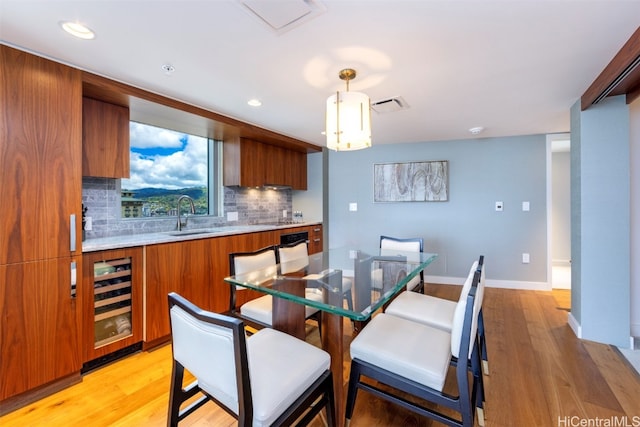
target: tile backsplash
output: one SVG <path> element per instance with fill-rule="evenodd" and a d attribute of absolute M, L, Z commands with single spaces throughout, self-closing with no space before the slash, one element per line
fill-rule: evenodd
<path fill-rule="evenodd" d="M 121 198 L 120 179 L 84 177 L 82 184 L 82 202 L 87 209 L 86 216 L 92 218 L 92 230 L 85 231 L 87 239 L 94 238 L 168 231 L 174 230 L 176 226 L 176 216 L 171 216 L 148 218 L 122 219 L 120 204 Z M 203 228 L 230 224 L 239 225 L 280 222 L 284 220 L 291 220 L 292 200 L 292 189 L 260 189 L 237 187 L 224 187 L 223 216 L 189 216 L 189 228 Z M 238 221 L 227 221 L 227 213 L 237 212 Z M 283 210 L 287 210 L 287 218 L 283 218 Z"/>

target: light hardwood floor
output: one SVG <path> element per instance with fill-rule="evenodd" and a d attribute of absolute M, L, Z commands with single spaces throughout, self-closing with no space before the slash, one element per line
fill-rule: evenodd
<path fill-rule="evenodd" d="M 555 290 L 551 292 L 523 291 L 490 288 L 486 291 L 484 307 L 490 363 L 490 375 L 484 379 L 487 396 L 485 414 L 487 427 L 601 425 L 626 425 L 612 423 L 624 419 L 629 425 L 640 426 L 640 378 L 617 351 L 610 346 L 577 339 L 566 323 L 570 300 L 569 291 Z M 165 426 L 171 362 L 171 346 L 164 346 L 154 351 L 138 353 L 86 375 L 81 383 L 0 418 L 0 426 Z M 379 400 L 360 391 L 351 426 L 430 426 L 438 424 L 419 417 L 396 406 Z M 210 402 L 183 422 L 182 426 L 231 426 L 236 424 L 232 418 Z M 428 293 L 451 299 L 457 299 L 458 287 L 442 285 L 428 285 Z M 317 344 L 319 340 L 317 333 L 311 333 L 309 340 Z M 345 333 L 350 334 L 351 326 L 345 321 Z M 344 357 L 345 366 L 349 365 L 348 351 Z M 318 418 L 313 426 L 322 426 Z M 351 335 L 345 335 L 347 343 Z"/>

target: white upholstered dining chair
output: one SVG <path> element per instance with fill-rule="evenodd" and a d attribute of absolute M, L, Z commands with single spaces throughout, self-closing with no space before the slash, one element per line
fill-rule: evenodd
<path fill-rule="evenodd" d="M 298 425 L 306 425 L 325 408 L 327 421 L 330 426 L 334 425 L 333 417 L 335 406 L 329 354 L 322 350 L 299 339 L 266 327 L 247 338 L 243 323 L 240 319 L 202 310 L 178 294 L 172 293 L 168 295 L 172 342 L 173 363 L 167 425 L 174 426 L 208 401 L 212 401 L 238 420 L 238 426 L 289 426 L 299 419 Z M 185 368 L 197 379 L 185 387 L 183 381 Z"/>
<path fill-rule="evenodd" d="M 385 313 L 429 325 L 450 332 L 452 327 L 454 315 L 457 302 L 428 295 L 421 294 L 413 292 L 402 292 L 385 308 Z M 459 300 L 464 299 L 469 291 L 473 278 L 474 272 L 478 269 L 481 273 L 480 281 L 484 287 L 485 279 L 484 256 L 481 255 L 478 260 L 474 261 L 470 269 L 467 277 L 462 287 Z M 484 321 L 482 311 L 480 311 L 478 322 L 479 341 L 478 343 L 482 357 L 482 364 L 485 374 L 489 374 Z"/>
<path fill-rule="evenodd" d="M 447 332 L 438 328 L 384 313 L 375 316 L 354 339 L 350 345 L 351 369 L 347 395 L 346 418 L 348 423 L 353 416 L 356 398 L 359 388 L 421 415 L 450 426 L 473 427 L 477 415 L 479 425 L 484 425 L 483 402 L 479 393 L 480 383 L 475 375 L 468 375 L 468 368 L 478 356 L 476 342 L 477 332 L 477 318 L 481 306 L 484 288 L 478 286 L 481 272 L 475 271 L 467 297 L 457 302 L 451 331 Z M 418 397 L 422 401 L 408 400 L 401 392 Z M 452 365 L 456 376 L 447 376 Z M 445 413 L 440 410 L 439 406 L 449 408 Z M 424 405 L 421 401 L 431 402 L 436 405 Z M 363 376 L 375 381 L 363 381 Z M 456 418 L 451 414 L 451 410 L 458 414 Z M 444 386 L 448 381 L 452 381 L 451 385 Z"/>
<path fill-rule="evenodd" d="M 423 252 L 423 238 L 399 238 L 381 235 L 380 238 L 380 255 L 384 256 L 388 255 L 392 256 L 397 254 L 400 250 L 405 256 L 407 252 Z M 420 271 L 419 275 L 411 279 L 407 284 L 407 290 L 412 291 L 422 292 L 424 287 L 424 272 Z M 380 281 L 380 278 L 374 278 L 374 284 L 376 279 Z"/>
<path fill-rule="evenodd" d="M 281 273 L 285 274 L 306 269 L 309 264 L 308 246 L 305 240 L 301 240 L 290 244 L 279 246 L 278 250 Z M 353 309 L 352 288 L 352 279 L 347 277 L 342 277 L 342 286 L 343 296 L 349 309 Z M 318 293 L 318 290 L 313 290 L 307 289 L 305 297 L 314 299 L 318 298 L 318 296 L 313 296 L 313 292 Z M 319 279 L 323 276 L 319 274 L 306 274 L 304 278 L 311 279 L 315 278 Z M 319 293 L 319 298 L 323 298 L 320 291 Z"/>
<path fill-rule="evenodd" d="M 276 276 L 278 272 L 278 265 L 281 248 L 275 245 L 263 248 L 256 251 L 244 252 L 236 252 L 229 254 L 229 267 L 231 275 L 247 275 L 247 279 L 251 280 L 250 274 L 255 274 L 263 277 Z M 236 304 L 238 292 L 242 292 L 245 288 L 235 285 L 231 285 L 231 289 L 229 309 L 229 314 L 244 320 L 254 330 L 273 326 L 273 297 L 269 295 L 263 295 L 242 304 L 238 309 Z M 300 267 L 299 261 L 292 261 L 294 257 L 301 256 L 302 247 L 291 247 L 284 251 L 285 261 L 285 270 L 282 274 L 291 273 Z M 320 327 L 320 313 L 318 309 L 305 305 L 305 318 L 314 318 Z M 305 289 L 305 297 L 309 299 L 322 300 L 322 293 L 315 289 Z M 306 243 L 304 243 L 304 256 L 307 256 Z"/>

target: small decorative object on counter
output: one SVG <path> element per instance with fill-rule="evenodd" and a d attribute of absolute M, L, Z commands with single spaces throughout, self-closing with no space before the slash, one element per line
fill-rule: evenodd
<path fill-rule="evenodd" d="M 85 204 L 82 204 L 82 241 L 85 241 L 86 237 L 85 227 L 86 223 L 86 215 L 85 215 L 88 209 L 88 208 L 83 205 Z"/>

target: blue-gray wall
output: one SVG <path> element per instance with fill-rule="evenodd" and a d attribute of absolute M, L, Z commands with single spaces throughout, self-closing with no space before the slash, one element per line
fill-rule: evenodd
<path fill-rule="evenodd" d="M 628 347 L 630 334 L 630 226 L 629 111 L 624 95 L 606 99 L 584 111 L 580 111 L 580 100 L 571 108 L 572 212 L 572 316 L 578 324 L 578 332 L 581 338 Z"/>
<path fill-rule="evenodd" d="M 425 240 L 425 251 L 439 253 L 438 259 L 429 267 L 427 274 L 436 280 L 446 283 L 452 278 L 465 277 L 472 261 L 482 254 L 486 255 L 488 283 L 493 286 L 540 288 L 547 287 L 546 152 L 546 135 L 387 145 L 375 145 L 369 149 L 351 152 L 330 152 L 328 156 L 328 217 L 324 219 L 329 228 L 329 248 L 350 245 L 377 245 L 381 234 L 399 237 L 422 236 Z M 446 159 L 449 163 L 449 202 L 435 202 L 373 203 L 373 164 L 379 163 L 422 161 Z M 504 202 L 504 212 L 495 212 L 495 201 Z M 530 201 L 530 212 L 522 212 L 522 201 Z M 522 264 L 523 252 L 530 253 L 530 264 Z M 349 212 L 349 203 L 358 203 L 357 212 Z"/>
<path fill-rule="evenodd" d="M 305 221 L 323 221 L 323 181 L 324 177 L 323 170 L 323 152 L 311 153 L 307 155 L 307 191 L 297 190 L 293 190 L 293 210 L 303 211 Z"/>
<path fill-rule="evenodd" d="M 630 106 L 630 124 L 631 142 L 630 146 L 631 168 L 630 174 L 631 190 L 631 301 L 631 332 L 633 336 L 640 337 L 640 98 L 637 98 Z"/>

